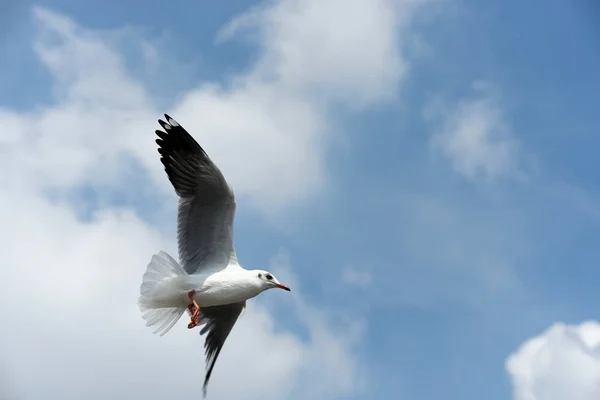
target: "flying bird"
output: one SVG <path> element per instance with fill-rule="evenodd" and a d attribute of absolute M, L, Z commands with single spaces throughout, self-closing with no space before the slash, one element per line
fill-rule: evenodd
<path fill-rule="evenodd" d="M 201 325 L 200 335 L 206 334 L 205 343 L 206 370 L 203 391 L 205 398 L 208 383 L 216 361 L 227 338 L 233 327 L 246 308 L 246 301 L 269 289 L 278 288 L 289 291 L 289 287 L 280 283 L 272 273 L 262 270 L 248 270 L 243 268 L 238 261 L 233 241 L 233 227 L 236 205 L 235 197 L 232 189 L 217 166 L 213 163 L 205 151 L 187 131 L 169 115 L 165 114 L 166 121 L 157 120 L 164 130 L 156 130 L 158 150 L 167 175 L 178 196 L 177 231 L 179 263 L 163 250 L 153 255 L 144 273 L 140 289 L 139 306 L 147 326 L 154 327 L 154 333 L 164 335 L 172 328 L 187 310 L 190 316 L 189 330 Z"/>

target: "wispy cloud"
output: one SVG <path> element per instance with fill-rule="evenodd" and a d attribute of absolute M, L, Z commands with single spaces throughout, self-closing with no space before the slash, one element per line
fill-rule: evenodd
<path fill-rule="evenodd" d="M 521 150 L 519 141 L 515 138 L 505 117 L 500 103 L 492 88 L 482 82 L 474 84 L 475 92 L 469 97 L 450 103 L 440 101 L 430 104 L 426 111 L 426 117 L 434 123 L 434 133 L 429 141 L 432 150 L 441 154 L 450 162 L 455 171 L 470 180 L 483 180 L 488 181 L 507 176 L 517 176 L 522 174 L 521 165 Z"/>
<path fill-rule="evenodd" d="M 381 100 L 396 97 L 400 83 L 406 78 L 410 64 L 403 51 L 412 16 L 419 6 L 426 4 L 430 0 L 415 0 L 399 2 L 384 0 L 356 0 L 350 4 L 343 0 L 312 1 L 280 1 L 273 7 L 257 7 L 237 17 L 220 32 L 219 40 L 223 41 L 243 32 L 250 32 L 262 50 L 262 56 L 250 74 L 251 79 L 276 85 L 286 93 L 327 103 L 339 101 L 359 108 Z"/>
<path fill-rule="evenodd" d="M 370 286 L 372 282 L 372 276 L 370 271 L 349 267 L 343 269 L 341 278 L 344 283 L 350 286 L 361 288 L 366 288 Z"/>

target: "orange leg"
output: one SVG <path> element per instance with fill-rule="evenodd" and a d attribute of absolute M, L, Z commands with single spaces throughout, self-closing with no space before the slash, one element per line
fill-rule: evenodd
<path fill-rule="evenodd" d="M 195 299 L 194 298 L 195 290 L 192 290 L 192 291 L 188 293 L 188 296 L 192 302 L 192 304 L 188 305 L 188 311 L 190 312 L 191 316 L 191 321 L 188 325 L 188 329 L 191 329 L 198 325 L 199 323 L 198 317 L 200 313 L 200 308 Z"/>

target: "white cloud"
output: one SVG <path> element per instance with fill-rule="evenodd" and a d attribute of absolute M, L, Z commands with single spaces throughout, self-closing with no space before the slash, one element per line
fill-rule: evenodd
<path fill-rule="evenodd" d="M 478 179 L 491 180 L 504 176 L 518 176 L 520 172 L 518 167 L 519 159 L 520 144 L 513 136 L 509 128 L 497 99 L 488 87 L 484 87 L 480 84 L 475 84 L 478 92 L 470 98 L 459 101 L 454 105 L 434 104 L 425 113 L 439 121 L 439 126 L 430 141 L 431 148 L 435 151 L 441 153 L 451 161 L 454 171 L 470 179 Z"/>
<path fill-rule="evenodd" d="M 127 66 L 125 56 L 114 48 L 114 35 L 82 28 L 68 18 L 39 7 L 34 9 L 36 32 L 34 49 L 53 79 L 55 102 L 22 112 L 0 107 L 0 158 L 7 173 L 1 175 L 0 212 L 0 251 L 3 255 L 0 295 L 3 327 L 0 336 L 2 394 L 18 398 L 167 398 L 193 394 L 204 374 L 202 340 L 181 323 L 162 339 L 155 336 L 143 325 L 136 303 L 142 273 L 151 255 L 163 248 L 175 255 L 174 244 L 130 209 L 103 208 L 86 221 L 77 218 L 76 209 L 60 198 L 53 202 L 45 195 L 48 190 L 72 189 L 88 184 L 103 193 L 143 190 L 165 198 L 171 208 L 175 197 L 158 161 L 153 134 L 162 103 L 173 103 L 167 112 L 184 124 L 222 167 L 241 199 L 254 201 L 266 212 L 314 197 L 328 180 L 324 161 L 336 130 L 326 105 L 339 100 L 356 107 L 387 98 L 395 91 L 406 71 L 406 63 L 398 52 L 399 34 L 415 3 L 357 2 L 350 12 L 347 3 L 298 3 L 281 0 L 252 15 L 263 35 L 257 64 L 228 85 L 204 84 L 180 95 L 177 101 L 160 99 Z M 295 291 L 298 321 L 307 333 L 306 339 L 276 327 L 273 315 L 255 301 L 234 330 L 219 360 L 209 391 L 216 398 L 323 398 L 355 392 L 359 381 L 354 336 L 326 321 L 327 310 L 312 310 L 310 317 L 300 312 L 311 308 Z M 138 162 L 149 175 L 155 187 L 124 186 L 130 158 Z M 165 54 L 141 40 L 142 54 L 155 60 Z M 350 46 L 338 32 L 354 33 L 360 34 Z M 230 373 L 240 379 L 235 386 L 228 381 Z M 267 293 L 265 303 L 282 294 Z M 352 24 L 339 16 L 352 15 Z"/>
<path fill-rule="evenodd" d="M 14 229 L 1 231 L 0 251 L 3 255 L 3 265 L 10 265 L 0 284 L 3 324 L 0 334 L 0 349 L 13 396 L 20 399 L 55 398 L 67 399 L 146 398 L 184 397 L 197 391 L 204 372 L 202 340 L 196 331 L 188 331 L 183 320 L 165 337 L 155 337 L 143 323 L 136 305 L 141 276 L 150 254 L 163 247 L 166 239 L 129 211 L 104 211 L 95 216 L 90 223 L 79 222 L 69 208 L 26 197 L 1 196 L 0 206 L 4 223 Z M 275 328 L 275 318 L 257 302 L 252 302 L 232 333 L 218 362 L 209 390 L 211 397 L 248 399 L 292 397 L 299 398 L 354 392 L 357 369 L 355 357 L 350 350 L 353 340 L 324 321 L 306 320 L 299 314 L 299 320 L 309 334 L 304 341 L 290 331 Z M 276 301 L 281 294 L 274 292 L 265 295 L 264 303 Z M 296 295 L 297 306 L 304 312 L 311 307 Z M 230 375 L 236 376 L 236 386 L 229 382 Z M 172 251 L 175 244 L 167 246 Z"/>
<path fill-rule="evenodd" d="M 40 59 L 52 74 L 59 103 L 27 113 L 18 113 L 0 108 L 0 116 L 18 131 L 0 134 L 0 140 L 11 144 L 2 152 L 25 160 L 21 167 L 37 187 L 68 187 L 86 181 L 111 182 L 118 177 L 118 162 L 124 154 L 131 156 L 147 168 L 155 182 L 167 192 L 171 190 L 156 159 L 152 137 L 156 118 L 166 110 L 190 130 L 224 171 L 239 196 L 247 196 L 250 201 L 269 214 L 287 205 L 304 201 L 322 192 L 328 179 L 325 163 L 326 154 L 337 137 L 327 110 L 330 102 L 341 101 L 358 106 L 385 99 L 396 92 L 405 73 L 407 62 L 401 57 L 401 33 L 416 5 L 425 1 L 390 2 L 357 0 L 350 6 L 345 1 L 309 2 L 283 1 L 270 4 L 239 18 L 252 21 L 261 33 L 259 41 L 261 46 L 256 64 L 245 73 L 234 78 L 231 85 L 205 83 L 179 96 L 179 100 L 163 110 L 157 107 L 166 100 L 152 100 L 162 94 L 152 93 L 127 70 L 123 55 L 115 52 L 105 34 L 81 28 L 67 18 L 42 8 L 34 8 L 37 33 L 34 47 Z M 141 52 L 161 55 L 160 51 L 150 52 L 148 41 L 140 41 Z M 60 154 L 50 150 L 55 146 L 61 148 Z M 240 26 L 237 18 L 229 27 Z"/>
<path fill-rule="evenodd" d="M 589 321 L 578 325 L 567 325 L 563 323 L 556 323 L 541 335 L 533 338 L 524 343 L 520 348 L 507 359 L 506 368 L 512 379 L 514 400 L 597 400 L 600 396 L 600 323 L 593 321 Z"/>
<path fill-rule="evenodd" d="M 220 40 L 229 38 L 241 30 L 256 28 L 257 39 L 265 53 L 251 74 L 252 79 L 273 83 L 288 93 L 311 97 L 315 96 L 325 101 L 340 100 L 355 106 L 365 105 L 384 98 L 396 95 L 398 86 L 408 71 L 408 62 L 403 56 L 402 51 L 405 44 L 406 29 L 417 6 L 424 4 L 426 0 L 393 1 L 387 0 L 313 0 L 305 1 L 292 0 L 279 2 L 273 7 L 258 7 L 234 19 L 220 34 Z"/>

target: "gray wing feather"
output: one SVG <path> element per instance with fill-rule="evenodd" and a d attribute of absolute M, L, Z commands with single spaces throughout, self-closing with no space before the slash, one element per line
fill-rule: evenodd
<path fill-rule="evenodd" d="M 207 333 L 204 346 L 206 359 L 206 373 L 203 387 L 204 395 L 206 397 L 207 386 L 217 359 L 228 336 L 246 305 L 245 301 L 241 302 L 224 305 L 209 307 L 202 307 L 199 319 L 200 324 L 205 324 L 200 333 L 202 335 Z"/>
<path fill-rule="evenodd" d="M 179 198 L 177 223 L 179 256 L 183 268 L 190 274 L 210 268 L 221 269 L 226 267 L 232 259 L 237 261 L 233 241 L 233 227 L 236 205 L 233 192 L 221 172 L 191 135 L 173 119 L 165 114 L 166 121 L 158 120 L 164 131 L 156 130 L 158 149 L 166 172 Z"/>

